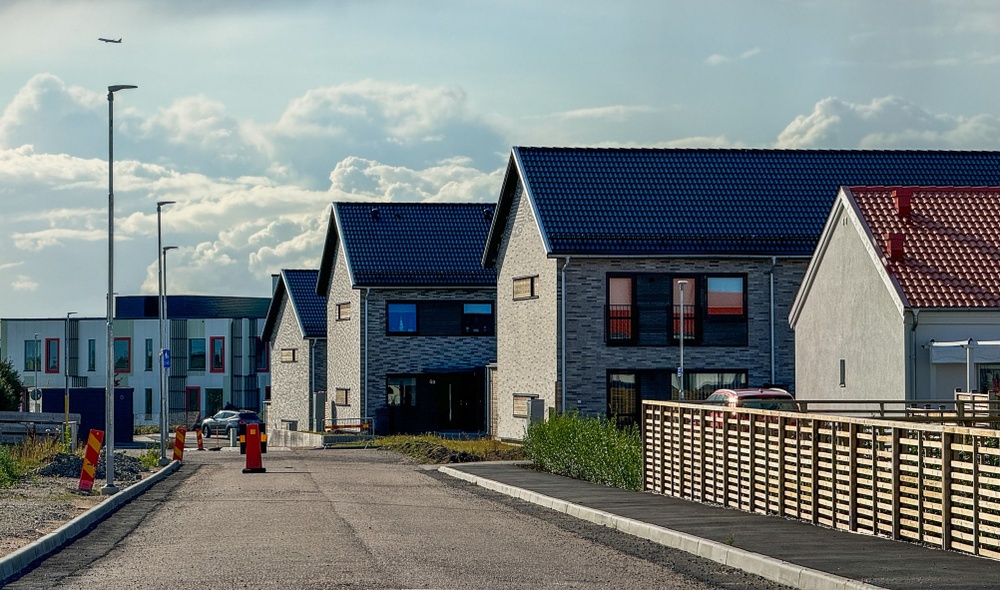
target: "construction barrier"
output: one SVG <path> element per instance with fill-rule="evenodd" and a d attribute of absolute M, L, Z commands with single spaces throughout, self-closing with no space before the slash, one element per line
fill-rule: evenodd
<path fill-rule="evenodd" d="M 246 449 L 246 466 L 243 470 L 243 473 L 262 473 L 267 470 L 262 466 L 261 449 L 261 435 L 260 424 L 253 423 L 246 425 L 245 443 L 240 446 Z"/>
<path fill-rule="evenodd" d="M 178 461 L 183 461 L 183 454 L 186 430 L 184 427 L 180 426 L 176 428 L 175 435 L 173 460 Z"/>
<path fill-rule="evenodd" d="M 87 447 L 85 452 L 78 489 L 81 491 L 88 491 L 92 490 L 96 474 L 96 468 L 99 461 L 99 457 L 104 437 L 104 431 L 91 429 L 89 434 Z"/>
<path fill-rule="evenodd" d="M 248 424 L 240 424 L 238 427 L 238 439 L 241 454 L 246 454 L 246 433 Z M 262 423 L 259 423 L 260 451 L 263 453 L 267 453 L 267 438 L 266 425 Z"/>
<path fill-rule="evenodd" d="M 204 451 L 205 449 L 203 442 L 203 435 L 201 427 L 196 427 L 195 429 L 197 440 L 197 450 Z"/>

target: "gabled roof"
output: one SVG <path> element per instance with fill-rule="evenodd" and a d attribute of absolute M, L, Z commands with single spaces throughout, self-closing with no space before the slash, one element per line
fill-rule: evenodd
<path fill-rule="evenodd" d="M 267 317 L 263 329 L 262 340 L 270 341 L 273 332 L 277 327 L 282 302 L 287 297 L 297 321 L 302 338 L 326 338 L 327 332 L 326 298 L 318 295 L 315 288 L 319 270 L 282 269 L 267 313 Z"/>
<path fill-rule="evenodd" d="M 330 222 L 316 288 L 321 294 L 325 293 L 335 259 L 334 254 L 339 243 L 344 249 L 353 287 L 491 287 L 496 283 L 496 270 L 482 268 L 480 260 L 495 208 L 493 204 L 471 203 L 434 203 L 338 202 L 333 204 Z"/>
<path fill-rule="evenodd" d="M 868 231 L 868 236 L 882 258 L 878 261 L 898 283 L 905 306 L 911 308 L 1000 309 L 1000 188 L 919 187 L 912 190 L 909 215 L 897 213 L 891 187 L 855 187 L 845 191 L 846 199 L 855 207 Z M 902 235 L 902 256 L 895 260 L 890 254 L 887 237 L 890 233 Z"/>
<path fill-rule="evenodd" d="M 724 149 L 513 148 L 483 258 L 485 266 L 494 266 L 516 188 L 521 185 L 538 222 L 548 256 L 577 255 L 606 256 L 809 256 L 814 249 L 840 185 L 951 185 L 984 186 L 1000 184 L 1000 152 Z"/>
<path fill-rule="evenodd" d="M 208 319 L 265 318 L 270 300 L 266 297 L 237 297 L 181 295 L 169 295 L 165 298 L 168 319 Z M 158 298 L 155 294 L 148 296 L 120 296 L 115 299 L 116 319 L 141 319 L 158 318 Z"/>

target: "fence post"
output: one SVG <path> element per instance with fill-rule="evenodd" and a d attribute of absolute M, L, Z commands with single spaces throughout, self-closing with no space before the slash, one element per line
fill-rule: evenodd
<path fill-rule="evenodd" d="M 900 427 L 896 426 L 892 426 L 891 443 L 891 455 L 892 461 L 891 465 L 892 479 L 891 518 L 892 539 L 899 540 L 901 527 L 900 492 L 900 475 L 901 455 L 900 440 L 901 436 Z"/>
<path fill-rule="evenodd" d="M 810 447 L 811 463 L 810 480 L 811 521 L 814 525 L 818 523 L 819 519 L 818 477 L 819 461 L 819 443 L 818 422 L 815 417 L 810 419 L 810 429 L 811 443 Z"/>
<path fill-rule="evenodd" d="M 951 469 L 951 463 L 952 453 L 951 449 L 953 436 L 950 432 L 942 431 L 941 454 L 941 468 L 942 472 L 941 489 L 942 500 L 941 519 L 942 532 L 941 535 L 941 548 L 947 551 L 951 545 L 951 486 L 952 482 Z"/>
<path fill-rule="evenodd" d="M 973 554 L 978 555 L 980 550 L 979 544 L 980 530 L 979 513 L 983 509 L 980 503 L 980 486 L 979 477 L 980 471 L 979 467 L 980 463 L 979 451 L 980 445 L 980 436 L 974 434 L 972 437 L 973 444 L 972 461 L 972 479 L 973 529 L 972 533 L 973 537 Z"/>
<path fill-rule="evenodd" d="M 777 458 L 778 464 L 777 468 L 778 474 L 778 503 L 777 512 L 779 516 L 785 516 L 786 492 L 786 465 L 785 446 L 787 417 L 780 417 L 778 425 L 778 449 Z"/>
<path fill-rule="evenodd" d="M 853 422 L 849 424 L 848 431 L 849 440 L 848 444 L 849 460 L 849 519 L 848 526 L 850 531 L 856 532 L 857 528 L 857 490 L 858 480 L 857 476 L 858 466 L 858 451 L 857 436 L 859 431 L 858 425 Z"/>

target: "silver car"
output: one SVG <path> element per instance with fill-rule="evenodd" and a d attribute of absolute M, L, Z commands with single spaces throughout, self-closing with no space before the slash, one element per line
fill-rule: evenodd
<path fill-rule="evenodd" d="M 203 435 L 210 436 L 214 434 L 224 434 L 228 437 L 231 430 L 237 430 L 240 424 L 253 423 L 260 423 L 261 419 L 256 412 L 248 411 L 223 410 L 208 418 L 205 418 L 201 423 L 201 428 Z"/>

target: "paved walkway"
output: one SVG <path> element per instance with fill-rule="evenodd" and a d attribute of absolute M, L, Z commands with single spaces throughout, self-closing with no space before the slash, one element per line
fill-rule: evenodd
<path fill-rule="evenodd" d="M 791 586 L 810 590 L 882 588 L 896 590 L 932 589 L 969 590 L 1000 588 L 1000 561 L 940 550 L 902 542 L 819 527 L 784 518 L 747 513 L 654 494 L 626 491 L 532 470 L 508 463 L 472 463 L 442 467 L 442 471 L 491 489 L 713 559 Z"/>

